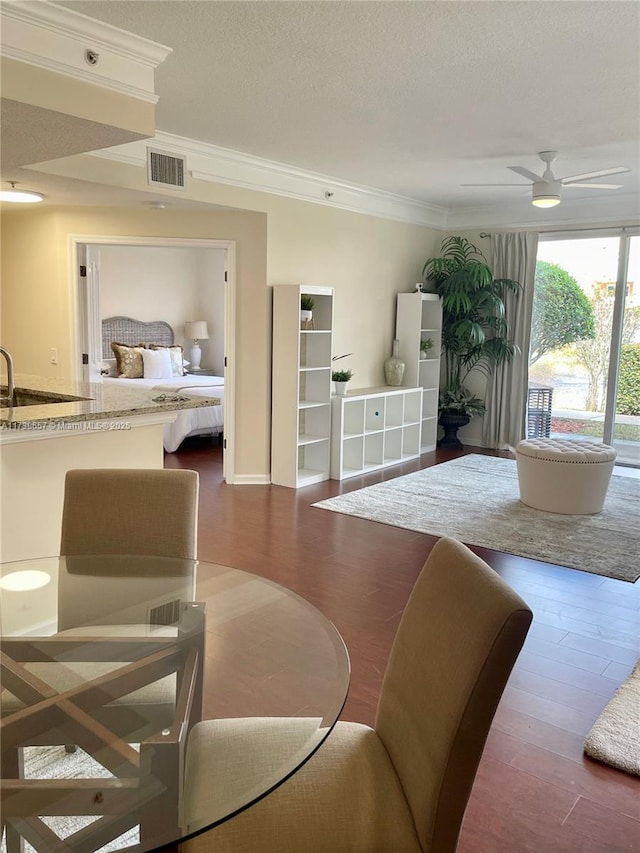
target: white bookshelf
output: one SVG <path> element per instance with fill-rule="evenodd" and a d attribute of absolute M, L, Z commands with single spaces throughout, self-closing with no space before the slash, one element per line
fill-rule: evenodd
<path fill-rule="evenodd" d="M 344 396 L 333 396 L 331 402 L 332 414 L 331 437 L 331 479 L 340 480 L 417 458 L 420 454 L 421 440 L 422 388 L 414 388 L 383 386 L 374 388 L 358 389 L 349 392 Z"/>
<path fill-rule="evenodd" d="M 333 310 L 333 288 L 301 285 L 275 285 L 273 289 L 272 400 L 271 480 L 275 484 L 295 488 L 329 479 L 331 412 L 331 369 Z M 302 329 L 300 319 L 300 297 L 306 294 L 314 298 L 313 322 Z"/>
<path fill-rule="evenodd" d="M 396 337 L 399 341 L 399 355 L 405 363 L 404 386 L 420 386 L 423 390 L 421 420 L 421 445 L 420 452 L 424 453 L 435 449 L 437 440 L 438 402 L 440 371 L 440 361 L 442 330 L 442 314 L 440 298 L 434 294 L 416 292 L 397 294 Z M 433 339 L 434 346 L 428 353 L 426 359 L 420 359 L 420 340 Z"/>

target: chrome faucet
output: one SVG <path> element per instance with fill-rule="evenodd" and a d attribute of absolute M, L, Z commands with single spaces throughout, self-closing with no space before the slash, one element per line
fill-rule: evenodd
<path fill-rule="evenodd" d="M 13 358 L 7 349 L 1 346 L 0 347 L 0 353 L 4 356 L 7 363 L 7 395 L 0 395 L 0 402 L 9 406 L 13 406 L 15 393 L 14 369 Z"/>

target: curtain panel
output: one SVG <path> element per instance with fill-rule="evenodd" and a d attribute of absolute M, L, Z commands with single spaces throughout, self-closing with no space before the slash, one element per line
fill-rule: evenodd
<path fill-rule="evenodd" d="M 492 269 L 494 278 L 509 278 L 519 282 L 522 288 L 517 295 L 509 292 L 506 297 L 506 316 L 517 351 L 512 361 L 498 366 L 488 379 L 486 400 L 487 410 L 483 420 L 483 445 L 495 449 L 514 449 L 519 440 L 525 437 L 525 429 L 528 383 L 528 369 L 536 259 L 538 242 L 538 232 L 516 232 L 491 235 Z"/>

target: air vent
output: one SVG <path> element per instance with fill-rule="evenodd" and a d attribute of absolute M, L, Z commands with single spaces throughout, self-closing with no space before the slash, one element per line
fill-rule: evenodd
<path fill-rule="evenodd" d="M 148 619 L 149 625 L 172 625 L 179 622 L 182 609 L 182 604 L 181 600 L 175 600 L 149 609 Z"/>
<path fill-rule="evenodd" d="M 167 186 L 177 188 L 185 188 L 185 172 L 186 162 L 185 158 L 179 157 L 148 149 L 148 184 Z"/>

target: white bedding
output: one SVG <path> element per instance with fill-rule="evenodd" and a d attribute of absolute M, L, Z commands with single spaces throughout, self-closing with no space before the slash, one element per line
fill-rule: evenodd
<path fill-rule="evenodd" d="M 168 452 L 175 452 L 186 436 L 211 433 L 216 434 L 222 432 L 224 423 L 222 405 L 177 411 L 177 420 L 164 426 L 164 449 Z M 154 379 L 136 379 L 103 377 L 103 382 L 125 384 L 138 388 L 148 388 L 161 393 L 181 393 L 197 396 L 214 397 L 224 401 L 224 378 L 220 376 L 188 376 L 160 380 Z"/>

